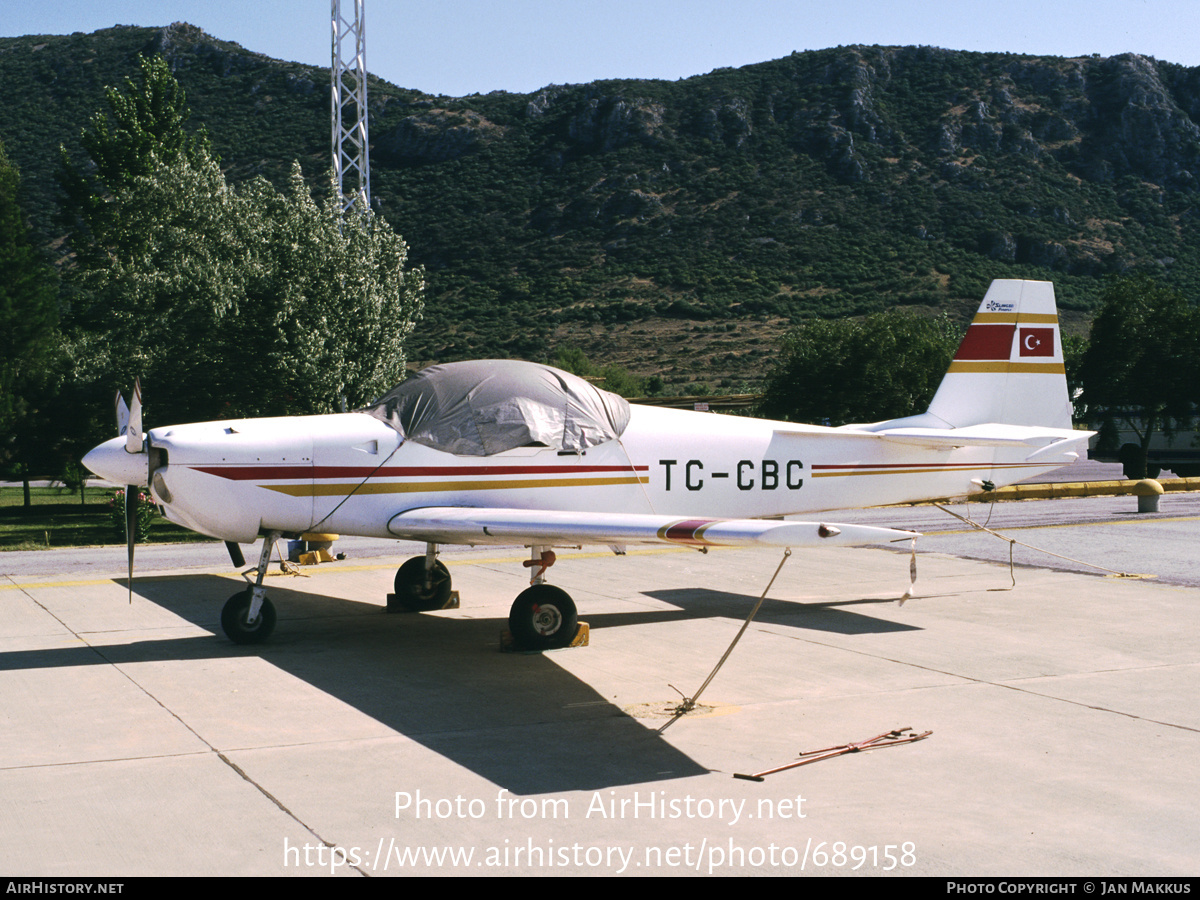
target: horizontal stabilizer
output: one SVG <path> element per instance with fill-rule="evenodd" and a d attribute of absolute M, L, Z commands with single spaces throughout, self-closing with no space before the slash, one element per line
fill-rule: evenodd
<path fill-rule="evenodd" d="M 690 518 L 659 515 L 573 512 L 510 509 L 444 507 L 416 509 L 397 514 L 388 524 L 388 531 L 396 537 L 433 543 L 573 545 L 590 544 L 671 543 L 697 547 L 720 546 L 760 546 L 793 547 L 824 545 L 853 546 L 910 539 L 919 536 L 914 532 L 860 525 L 775 520 Z"/>
<path fill-rule="evenodd" d="M 1086 441 L 1092 433 L 1060 429 L 1051 429 L 999 424 L 987 424 L 953 428 L 898 427 L 869 430 L 854 426 L 839 428 L 830 435 L 830 440 L 859 438 L 905 445 L 948 450 L 970 447 L 1029 447 L 1039 451 L 1069 441 Z M 776 430 L 776 434 L 782 437 L 802 437 L 810 442 L 814 439 L 811 433 Z"/>

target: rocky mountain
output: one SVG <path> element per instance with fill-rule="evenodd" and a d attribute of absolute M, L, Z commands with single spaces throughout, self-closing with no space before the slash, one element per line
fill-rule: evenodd
<path fill-rule="evenodd" d="M 964 315 L 995 276 L 1053 279 L 1074 326 L 1081 327 L 1106 275 L 1147 269 L 1192 296 L 1200 296 L 1200 71 L 1141 56 L 1063 58 L 957 52 L 927 47 L 839 47 L 671 82 L 618 80 L 456 98 L 432 96 L 373 80 L 370 84 L 372 186 L 379 211 L 404 235 L 431 278 L 428 311 L 412 356 L 429 360 L 500 354 L 542 359 L 567 346 L 676 382 L 727 388 L 759 378 L 783 329 L 803 317 L 861 314 L 897 304 Z M 322 184 L 329 154 L 328 71 L 270 59 L 178 23 L 163 29 L 121 27 L 88 34 L 0 39 L 0 137 L 27 180 L 32 217 L 47 242 L 55 240 L 53 174 L 59 144 L 77 152 L 77 133 L 103 104 L 102 89 L 135 73 L 137 53 L 164 54 L 232 176 L 281 179 L 292 159 L 300 159 L 315 185 Z"/>

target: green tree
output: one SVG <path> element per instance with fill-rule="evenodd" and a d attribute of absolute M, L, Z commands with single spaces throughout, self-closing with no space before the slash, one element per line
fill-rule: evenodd
<path fill-rule="evenodd" d="M 112 207 L 105 201 L 118 190 L 129 186 L 135 178 L 146 176 L 159 164 L 170 163 L 182 158 L 194 163 L 209 152 L 208 136 L 203 130 L 194 135 L 183 128 L 190 116 L 184 93 L 161 55 L 150 58 L 139 57 L 141 84 L 126 77 L 124 91 L 110 86 L 104 90 L 109 113 L 97 112 L 79 138 L 91 164 L 82 170 L 73 163 L 65 148 L 60 148 L 59 182 L 64 194 L 62 215 L 74 234 L 74 249 L 81 254 L 102 253 L 107 249 L 105 240 L 119 224 L 111 221 Z"/>
<path fill-rule="evenodd" d="M 423 273 L 406 269 L 407 245 L 383 220 L 370 212 L 343 216 L 331 186 L 323 203 L 315 202 L 296 163 L 288 190 L 281 193 L 261 178 L 235 189 L 229 185 L 203 142 L 181 138 L 182 99 L 164 65 L 143 62 L 145 94 L 131 100 L 111 91 L 108 102 L 121 127 L 101 128 L 94 119 L 90 150 L 103 177 L 89 184 L 92 193 L 74 204 L 83 213 L 75 236 L 92 250 L 81 254 L 71 276 L 79 292 L 71 317 L 74 356 L 81 382 L 128 386 L 139 376 L 146 386 L 148 423 L 259 415 L 328 412 L 342 404 L 363 405 L 404 377 L 404 344 L 422 307 Z"/>
<path fill-rule="evenodd" d="M 283 195 L 261 179 L 237 191 L 227 185 L 216 163 L 205 155 L 196 163 L 179 158 L 118 189 L 108 200 L 117 229 L 106 264 L 81 270 L 77 277 L 90 303 L 76 315 L 78 360 L 84 379 L 127 385 L 141 376 L 154 421 L 328 412 L 337 408 L 344 397 L 351 406 L 363 405 L 404 377 L 404 344 L 421 309 L 422 275 L 406 269 L 407 248 L 403 240 L 373 213 L 343 216 L 331 189 L 324 203 L 315 203 L 296 165 L 289 192 Z"/>
<path fill-rule="evenodd" d="M 777 363 L 768 378 L 760 413 L 773 418 L 834 425 L 890 419 L 924 411 L 945 374 L 961 336 L 945 316 L 931 320 L 895 310 L 855 319 L 813 321 L 786 335 Z"/>
<path fill-rule="evenodd" d="M 1079 335 L 1070 335 L 1062 334 L 1061 338 L 1068 392 L 1073 404 L 1073 417 L 1077 422 L 1086 419 L 1086 402 L 1082 396 L 1082 377 L 1083 363 L 1088 347 L 1088 339 Z"/>
<path fill-rule="evenodd" d="M 57 321 L 57 294 L 53 270 L 32 245 L 19 201 L 20 178 L 0 142 L 0 324 L 0 433 L 9 431 L 22 408 L 21 388 L 49 355 L 55 342 Z"/>
<path fill-rule="evenodd" d="M 1122 451 L 1127 476 L 1141 479 L 1147 476 L 1147 452 L 1155 435 L 1169 433 L 1190 423 L 1198 396 L 1196 374 L 1200 359 L 1200 313 L 1176 291 L 1144 275 L 1113 281 L 1100 298 L 1100 310 L 1092 324 L 1089 343 L 1081 369 L 1083 397 L 1091 417 L 1101 425 L 1102 439 L 1115 440 L 1116 429 L 1123 425 L 1137 436 L 1138 443 Z"/>
<path fill-rule="evenodd" d="M 557 351 L 553 366 L 589 380 L 601 388 L 624 397 L 636 397 L 647 393 L 645 380 L 616 365 L 598 366 L 592 363 L 583 351 L 576 348 L 561 348 Z"/>
<path fill-rule="evenodd" d="M 53 270 L 31 244 L 19 201 L 20 178 L 0 143 L 0 437 L 0 458 L 14 465 L 25 484 L 26 506 L 29 502 L 28 478 L 37 459 L 30 451 L 30 423 L 39 405 L 59 341 L 57 327 L 57 286 Z"/>

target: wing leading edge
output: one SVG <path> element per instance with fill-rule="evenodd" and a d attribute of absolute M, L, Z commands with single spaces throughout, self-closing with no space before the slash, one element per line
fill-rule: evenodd
<path fill-rule="evenodd" d="M 414 509 L 397 514 L 388 523 L 388 532 L 398 538 L 436 543 L 479 544 L 531 544 L 551 546 L 590 544 L 668 543 L 697 547 L 720 546 L 759 546 L 792 547 L 823 545 L 850 546 L 906 540 L 919 536 L 915 532 L 861 525 L 773 520 L 693 518 L 659 515 L 608 513 L 590 513 L 494 508 L 439 507 Z"/>

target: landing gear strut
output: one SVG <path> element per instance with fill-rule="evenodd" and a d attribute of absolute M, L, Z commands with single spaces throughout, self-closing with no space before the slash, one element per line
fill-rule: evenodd
<path fill-rule="evenodd" d="M 533 546 L 530 560 L 523 564 L 532 570 L 531 586 L 521 593 L 511 605 L 508 623 L 514 649 L 538 651 L 568 647 L 576 638 L 579 628 L 576 605 L 570 596 L 560 588 L 544 583 L 546 570 L 555 563 L 555 555 L 549 547 Z M 452 604 L 451 576 L 446 566 L 437 559 L 437 544 L 429 543 L 425 555 L 411 558 L 399 567 L 394 578 L 394 594 L 388 594 L 388 611 L 400 609 L 415 612 L 443 609 Z"/>
<path fill-rule="evenodd" d="M 221 617 L 222 629 L 231 640 L 239 644 L 251 644 L 263 642 L 271 635 L 276 623 L 276 613 L 262 586 L 269 564 L 272 551 L 280 536 L 280 532 L 271 532 L 264 539 L 256 574 L 255 584 L 233 595 L 223 607 Z"/>

